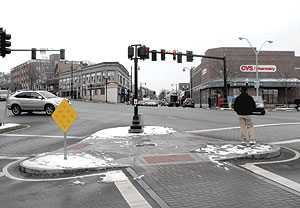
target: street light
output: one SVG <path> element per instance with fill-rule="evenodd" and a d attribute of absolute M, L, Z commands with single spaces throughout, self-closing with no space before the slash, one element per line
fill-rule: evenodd
<path fill-rule="evenodd" d="M 106 76 L 104 76 L 106 88 L 105 97 L 106 95 L 105 101 L 107 104 L 107 81 L 108 77 Z"/>
<path fill-rule="evenodd" d="M 140 100 L 143 100 L 143 94 L 142 89 L 142 85 L 146 85 L 146 82 L 140 82 Z"/>
<path fill-rule="evenodd" d="M 174 85 L 176 86 L 176 96 L 177 94 L 177 84 L 173 84 L 172 82 L 171 86 L 175 86 Z"/>
<path fill-rule="evenodd" d="M 191 67 L 191 68 L 184 67 L 183 70 L 184 73 L 186 68 L 187 69 L 190 71 L 190 98 L 194 97 L 192 95 L 192 72 L 195 67 Z"/>
<path fill-rule="evenodd" d="M 259 94 L 259 87 L 258 72 L 258 53 L 259 53 L 266 42 L 271 43 L 273 43 L 273 41 L 269 40 L 264 41 L 264 42 L 258 51 L 257 51 L 255 47 L 255 50 L 247 38 L 239 37 L 239 40 L 241 40 L 245 39 L 247 41 L 254 52 L 256 56 L 256 87 L 255 85 L 256 89 L 256 96 L 260 95 Z"/>

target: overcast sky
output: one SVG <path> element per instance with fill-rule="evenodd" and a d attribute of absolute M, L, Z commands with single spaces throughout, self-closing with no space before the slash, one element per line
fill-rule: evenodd
<path fill-rule="evenodd" d="M 188 50 L 192 50 L 196 54 L 204 54 L 209 48 L 228 47 L 250 47 L 245 40 L 241 41 L 237 38 L 241 36 L 248 38 L 252 45 L 259 48 L 265 40 L 273 40 L 273 44 L 265 44 L 262 50 L 270 50 L 295 51 L 296 56 L 300 56 L 300 0 L 294 0 L 202 0 L 107 0 L 27 0 L 1 0 L 1 19 L 0 24 L 11 36 L 12 49 L 23 49 L 38 48 L 59 49 L 64 48 L 66 52 L 66 59 L 77 61 L 88 60 L 96 63 L 112 61 L 118 61 L 126 67 L 129 71 L 134 62 L 127 59 L 127 46 L 134 44 L 142 44 L 148 46 L 152 50 L 166 49 L 168 51 L 175 49 L 184 53 Z M 159 92 L 162 88 L 172 90 L 171 83 L 189 82 L 188 70 L 183 72 L 183 67 L 198 66 L 201 62 L 201 58 L 196 58 L 193 63 L 186 63 L 186 57 L 183 57 L 183 63 L 179 64 L 168 55 L 165 62 L 160 61 L 160 55 L 156 63 L 150 60 L 140 61 L 139 82 L 146 82 L 146 87 Z M 11 68 L 27 61 L 31 58 L 30 52 L 13 52 L 0 60 L 0 72 L 9 72 Z M 37 59 L 45 55 L 38 54 Z"/>

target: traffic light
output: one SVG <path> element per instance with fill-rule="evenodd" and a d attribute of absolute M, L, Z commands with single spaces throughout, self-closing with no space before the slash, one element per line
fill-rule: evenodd
<path fill-rule="evenodd" d="M 31 53 L 32 51 L 31 59 L 36 59 L 36 48 L 32 48 Z"/>
<path fill-rule="evenodd" d="M 161 49 L 161 61 L 165 61 L 165 52 L 166 54 L 165 50 L 166 49 Z"/>
<path fill-rule="evenodd" d="M 182 53 L 180 52 L 178 52 L 177 57 L 177 63 L 182 63 Z"/>
<path fill-rule="evenodd" d="M 173 59 L 175 62 L 176 58 L 176 50 L 173 50 Z"/>
<path fill-rule="evenodd" d="M 191 51 L 187 51 L 187 62 L 193 62 L 193 52 Z"/>
<path fill-rule="evenodd" d="M 134 55 L 134 47 L 130 46 L 128 46 L 128 59 L 132 59 Z"/>
<path fill-rule="evenodd" d="M 149 47 L 146 47 L 145 52 L 145 59 L 149 59 L 149 55 L 150 51 Z"/>
<path fill-rule="evenodd" d="M 157 51 L 156 50 L 152 50 L 152 61 L 157 61 Z"/>
<path fill-rule="evenodd" d="M 138 48 L 138 56 L 142 59 L 149 59 L 149 47 L 143 46 L 142 46 Z"/>
<path fill-rule="evenodd" d="M 6 31 L 1 28 L 0 29 L 0 38 L 1 48 L 0 52 L 2 57 L 4 58 L 7 55 L 5 54 L 9 54 L 11 53 L 11 49 L 6 47 L 10 47 L 11 46 L 11 42 L 7 40 L 10 40 L 11 39 L 11 35 L 10 34 L 6 34 Z"/>
<path fill-rule="evenodd" d="M 60 49 L 60 59 L 64 60 L 65 58 L 65 49 Z"/>

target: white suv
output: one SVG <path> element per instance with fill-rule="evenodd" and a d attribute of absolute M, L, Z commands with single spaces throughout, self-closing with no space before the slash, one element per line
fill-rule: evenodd
<path fill-rule="evenodd" d="M 21 113 L 22 112 L 45 111 L 47 115 L 52 115 L 52 114 L 64 98 L 62 98 L 58 97 L 51 93 L 46 91 L 17 91 L 17 92 L 8 98 L 7 103 L 7 108 L 13 111 L 11 112 L 15 115 L 20 115 Z M 71 104 L 69 100 L 67 99 L 70 105 Z"/>

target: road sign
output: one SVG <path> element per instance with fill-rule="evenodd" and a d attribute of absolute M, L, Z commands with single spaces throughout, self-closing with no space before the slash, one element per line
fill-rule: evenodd
<path fill-rule="evenodd" d="M 65 98 L 63 100 L 54 112 L 53 111 L 52 117 L 54 120 L 62 130 L 65 133 L 76 119 L 78 116 L 78 115 Z"/>

